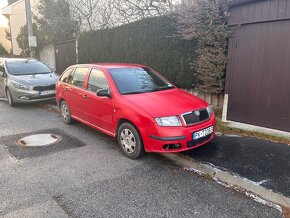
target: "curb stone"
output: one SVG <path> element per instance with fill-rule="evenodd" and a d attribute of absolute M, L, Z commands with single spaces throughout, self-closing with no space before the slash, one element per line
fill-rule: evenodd
<path fill-rule="evenodd" d="M 275 208 L 282 212 L 284 212 L 285 218 L 289 217 L 286 212 L 290 210 L 290 198 L 287 197 L 279 193 L 273 192 L 272 190 L 265 188 L 261 186 L 255 182 L 231 173 L 218 169 L 213 165 L 202 163 L 186 157 L 180 154 L 168 153 L 163 153 L 161 155 L 174 162 L 178 165 L 183 167 L 186 170 L 193 171 L 200 175 L 210 175 L 210 177 L 218 183 L 244 193 L 248 196 L 261 203 Z"/>

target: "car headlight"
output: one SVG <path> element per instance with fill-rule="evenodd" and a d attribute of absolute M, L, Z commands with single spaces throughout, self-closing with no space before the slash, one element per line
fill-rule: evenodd
<path fill-rule="evenodd" d="M 30 86 L 28 85 L 21 84 L 17 82 L 13 81 L 11 81 L 14 87 L 18 89 L 29 90 L 30 90 Z"/>
<path fill-rule="evenodd" d="M 209 118 L 213 113 L 213 109 L 211 105 L 209 105 L 206 109 L 209 115 Z"/>
<path fill-rule="evenodd" d="M 171 117 L 167 117 L 155 118 L 156 123 L 160 126 L 180 126 L 182 125 L 180 119 L 176 116 L 169 116 Z"/>

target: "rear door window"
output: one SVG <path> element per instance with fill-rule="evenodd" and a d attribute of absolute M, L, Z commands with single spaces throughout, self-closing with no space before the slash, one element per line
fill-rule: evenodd
<path fill-rule="evenodd" d="M 89 69 L 84 67 L 80 67 L 76 68 L 73 74 L 69 74 L 72 75 L 68 77 L 68 83 L 78 87 L 83 88 L 83 87 L 87 73 L 88 73 Z"/>

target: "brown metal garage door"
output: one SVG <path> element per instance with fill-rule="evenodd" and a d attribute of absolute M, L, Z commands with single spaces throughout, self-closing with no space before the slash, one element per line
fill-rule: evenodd
<path fill-rule="evenodd" d="M 242 25 L 236 29 L 229 46 L 229 60 L 226 91 L 229 95 L 228 120 L 237 121 L 267 127 L 283 130 L 290 131 L 290 20 L 283 21 Z"/>
<path fill-rule="evenodd" d="M 76 58 L 77 60 L 76 51 L 76 41 L 74 40 L 69 40 L 71 41 L 60 42 L 55 44 L 55 48 L 56 66 L 56 71 L 58 74 L 62 74 L 66 68 L 72 65 L 76 64 Z"/>

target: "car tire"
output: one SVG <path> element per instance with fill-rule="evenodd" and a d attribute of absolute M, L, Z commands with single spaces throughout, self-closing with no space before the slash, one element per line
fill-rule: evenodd
<path fill-rule="evenodd" d="M 64 123 L 69 125 L 73 123 L 73 119 L 71 117 L 71 113 L 69 108 L 66 102 L 64 101 L 62 101 L 60 105 L 61 114 L 63 119 Z"/>
<path fill-rule="evenodd" d="M 123 153 L 128 157 L 132 159 L 137 159 L 143 157 L 145 154 L 145 152 L 143 144 L 142 139 L 137 129 L 131 124 L 127 122 L 124 123 L 119 126 L 118 130 L 118 134 L 117 135 L 119 144 Z"/>
<path fill-rule="evenodd" d="M 15 107 L 16 105 L 11 94 L 10 90 L 7 88 L 6 91 L 6 95 L 8 102 L 11 107 Z"/>

